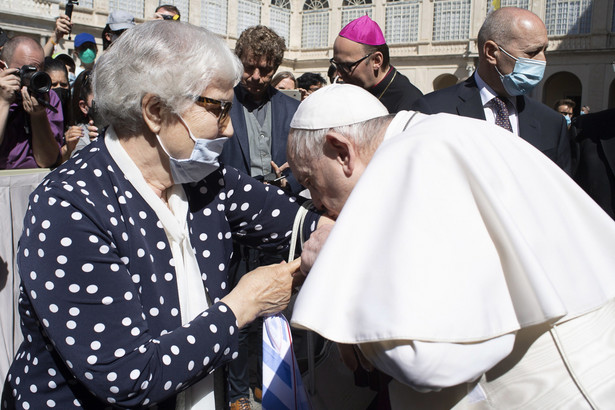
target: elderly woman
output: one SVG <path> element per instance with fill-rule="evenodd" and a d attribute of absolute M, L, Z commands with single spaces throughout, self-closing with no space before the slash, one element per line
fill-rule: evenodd
<path fill-rule="evenodd" d="M 248 274 L 229 293 L 227 273 L 234 238 L 247 245 L 277 251 L 287 248 L 298 206 L 295 200 L 232 169 L 218 166 L 217 158 L 226 138 L 233 133 L 228 117 L 234 87 L 243 72 L 240 62 L 214 34 L 187 23 L 147 22 L 127 31 L 98 61 L 94 78 L 95 100 L 103 116 L 111 124 L 104 138 L 98 139 L 48 176 L 31 197 L 19 249 L 18 264 L 22 278 L 20 308 L 24 340 L 9 371 L 2 399 L 2 408 L 39 409 L 51 407 L 96 409 L 112 406 L 133 408 L 157 405 L 159 409 L 221 408 L 222 394 L 210 373 L 236 356 L 238 329 L 260 316 L 283 310 L 290 297 L 293 275 L 300 262 L 262 267 Z M 307 235 L 315 229 L 319 215 L 309 213 L 303 225 Z"/>

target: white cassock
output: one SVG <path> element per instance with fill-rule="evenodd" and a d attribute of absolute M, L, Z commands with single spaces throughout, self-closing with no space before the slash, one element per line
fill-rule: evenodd
<path fill-rule="evenodd" d="M 394 118 L 380 146 L 350 196 L 295 302 L 292 325 L 310 329 L 335 342 L 357 344 L 375 366 L 394 377 L 390 390 L 394 408 L 592 408 L 615 408 L 615 223 L 568 176 L 540 152 L 519 137 L 487 122 L 446 114 L 426 115 L 402 112 Z"/>

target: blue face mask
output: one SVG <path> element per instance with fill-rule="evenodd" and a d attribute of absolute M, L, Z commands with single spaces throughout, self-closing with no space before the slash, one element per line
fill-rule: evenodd
<path fill-rule="evenodd" d="M 571 117 L 567 115 L 564 115 L 564 117 L 566 121 L 567 126 L 569 127 L 571 124 Z"/>
<path fill-rule="evenodd" d="M 170 160 L 170 167 L 173 179 L 176 184 L 192 183 L 200 181 L 213 172 L 218 169 L 220 165 L 218 159 L 225 143 L 229 138 L 225 137 L 221 137 L 214 139 L 204 139 L 195 137 L 186 123 L 181 116 L 178 116 L 188 131 L 190 138 L 194 141 L 195 145 L 189 159 L 177 159 L 172 157 L 161 142 L 160 137 L 156 134 L 158 141 Z"/>
<path fill-rule="evenodd" d="M 546 65 L 546 61 L 537 60 L 525 58 L 517 58 L 505 51 L 502 47 L 498 46 L 500 50 L 511 58 L 515 60 L 515 65 L 513 70 L 510 74 L 504 75 L 495 67 L 499 75 L 506 92 L 511 96 L 517 96 L 525 94 L 530 91 L 542 80 Z"/>

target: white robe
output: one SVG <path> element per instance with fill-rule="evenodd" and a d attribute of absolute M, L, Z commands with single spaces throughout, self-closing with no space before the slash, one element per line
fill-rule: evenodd
<path fill-rule="evenodd" d="M 421 389 L 440 389 L 475 380 L 511 353 L 517 332 L 535 325 L 563 323 L 601 308 L 615 297 L 615 223 L 558 167 L 528 143 L 513 134 L 483 121 L 445 114 L 431 115 L 417 114 L 402 132 L 413 112 L 401 112 L 393 120 L 382 143 L 351 194 L 296 301 L 292 321 L 295 326 L 311 329 L 336 342 L 357 343 L 379 368 L 403 382 Z M 485 400 L 484 394 L 474 392 L 473 400 Z M 609 360 L 615 360 L 612 348 L 608 352 Z M 604 342 L 613 347 L 613 339 Z"/>

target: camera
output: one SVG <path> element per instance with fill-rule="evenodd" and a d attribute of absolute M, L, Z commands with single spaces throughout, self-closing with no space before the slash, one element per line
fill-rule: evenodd
<path fill-rule="evenodd" d="M 40 95 L 47 94 L 51 88 L 52 82 L 50 76 L 44 72 L 39 72 L 35 66 L 29 65 L 23 65 L 15 75 L 21 78 L 21 87 L 25 86 L 32 95 Z"/>

